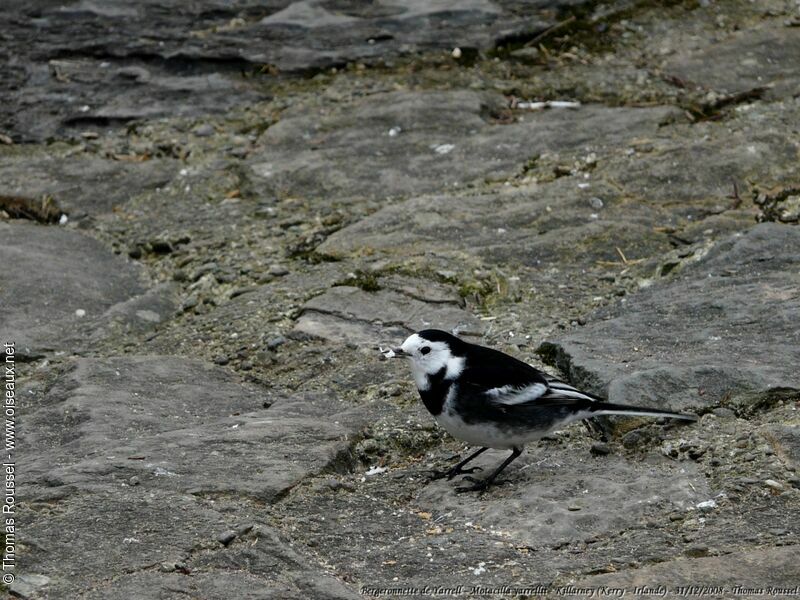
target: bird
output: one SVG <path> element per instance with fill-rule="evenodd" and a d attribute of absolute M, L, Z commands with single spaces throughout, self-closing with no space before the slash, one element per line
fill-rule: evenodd
<path fill-rule="evenodd" d="M 525 444 L 540 439 L 547 434 L 572 422 L 603 415 L 628 415 L 658 417 L 695 421 L 697 416 L 658 409 L 611 403 L 594 394 L 583 391 L 501 351 L 471 343 L 442 330 L 426 329 L 410 335 L 400 347 L 384 352 L 388 358 L 405 357 L 410 361 L 412 375 L 422 402 L 434 418 L 450 435 L 480 449 L 438 476 L 450 479 L 461 474 L 474 485 L 456 488 L 456 492 L 483 491 L 493 484 L 500 473 L 523 452 Z M 483 480 L 469 476 L 479 467 L 464 469 L 465 465 L 490 448 L 512 450 L 511 455 Z"/>

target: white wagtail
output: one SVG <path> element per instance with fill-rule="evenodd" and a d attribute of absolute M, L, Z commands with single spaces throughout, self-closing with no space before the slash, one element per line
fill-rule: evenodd
<path fill-rule="evenodd" d="M 481 448 L 443 474 L 450 480 L 456 475 L 472 473 L 476 468 L 462 469 L 465 465 L 489 448 L 511 449 L 512 453 L 496 470 L 483 480 L 465 477 L 474 486 L 457 488 L 458 492 L 484 490 L 495 480 L 499 473 L 521 454 L 526 443 L 540 439 L 548 433 L 571 422 L 603 415 L 639 415 L 680 419 L 694 421 L 697 417 L 663 410 L 609 403 L 597 396 L 577 389 L 517 359 L 499 351 L 466 342 L 444 331 L 429 329 L 413 334 L 405 340 L 401 347 L 388 352 L 387 356 L 402 356 L 410 358 L 412 374 L 424 405 L 442 427 L 454 437 Z"/>

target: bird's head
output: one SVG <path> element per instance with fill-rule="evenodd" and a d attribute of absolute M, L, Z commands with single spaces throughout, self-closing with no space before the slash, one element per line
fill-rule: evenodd
<path fill-rule="evenodd" d="M 412 372 L 418 388 L 424 390 L 430 388 L 430 378 L 442 372 L 445 379 L 454 379 L 463 371 L 465 364 L 465 342 L 446 332 L 438 330 L 424 330 L 409 336 L 398 349 L 394 351 L 396 355 L 410 358 Z"/>

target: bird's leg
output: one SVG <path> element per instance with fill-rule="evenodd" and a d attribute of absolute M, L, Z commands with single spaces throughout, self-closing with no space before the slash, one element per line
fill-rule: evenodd
<path fill-rule="evenodd" d="M 522 454 L 522 448 L 514 447 L 511 454 L 496 470 L 483 480 L 479 480 L 470 476 L 464 477 L 464 480 L 473 482 L 476 485 L 465 487 L 456 488 L 456 493 L 461 493 L 471 491 L 482 491 L 489 487 L 493 483 L 496 478 L 508 465 Z"/>
<path fill-rule="evenodd" d="M 457 475 L 473 473 L 476 470 L 481 470 L 481 467 L 473 467 L 469 469 L 462 469 L 465 465 L 487 450 L 487 447 L 483 447 L 478 450 L 451 468 L 445 471 L 435 471 L 432 477 L 433 480 L 447 477 L 448 481 Z"/>

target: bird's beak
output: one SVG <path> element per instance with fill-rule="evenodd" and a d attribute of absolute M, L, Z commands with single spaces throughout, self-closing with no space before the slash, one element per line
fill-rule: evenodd
<path fill-rule="evenodd" d="M 396 356 L 399 357 L 407 357 L 411 355 L 407 353 L 401 348 L 400 347 L 392 349 Z"/>

